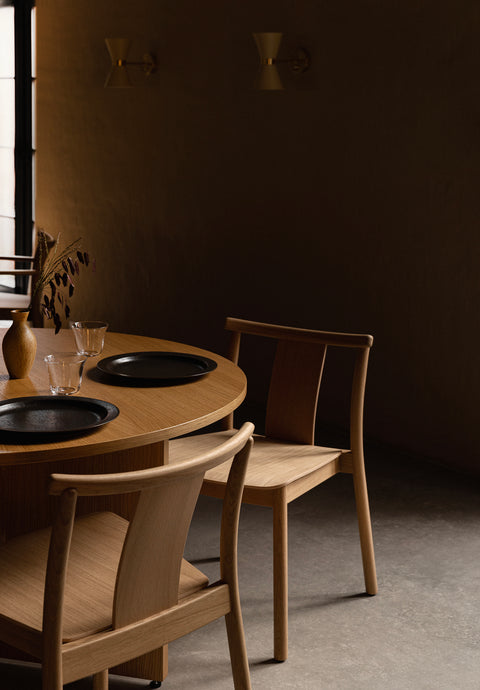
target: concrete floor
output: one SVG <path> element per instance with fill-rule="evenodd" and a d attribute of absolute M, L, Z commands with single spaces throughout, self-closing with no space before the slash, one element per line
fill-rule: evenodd
<path fill-rule="evenodd" d="M 289 689 L 310 690 L 480 690 L 480 482 L 383 450 L 369 450 L 367 467 L 380 593 L 375 597 L 363 597 L 363 580 L 350 476 L 337 476 L 290 505 L 289 521 L 290 577 L 290 636 L 289 659 L 283 664 L 272 663 L 271 540 L 271 515 L 268 509 L 246 506 L 242 508 L 239 548 L 239 568 L 245 630 L 253 688 L 265 690 Z M 224 624 L 220 621 L 170 645 L 169 674 L 161 688 L 209 690 L 233 689 Z M 200 497 L 185 555 L 214 579 L 218 571 L 217 552 L 219 501 Z M 40 672 L 35 666 L 19 668 L 0 663 L 0 690 L 40 690 Z M 110 690 L 135 690 L 148 687 L 148 682 L 111 677 Z M 71 690 L 86 690 L 92 683 L 88 679 L 66 686 Z"/>

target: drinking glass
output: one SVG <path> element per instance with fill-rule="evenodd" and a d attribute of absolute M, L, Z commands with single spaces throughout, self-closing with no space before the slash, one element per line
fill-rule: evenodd
<path fill-rule="evenodd" d="M 84 365 L 87 359 L 86 355 L 81 355 L 77 353 L 64 353 L 48 354 L 44 359 L 48 370 L 50 390 L 53 395 L 71 395 L 79 391 L 82 379 Z"/>
<path fill-rule="evenodd" d="M 103 350 L 105 334 L 108 327 L 108 323 L 99 321 L 77 321 L 70 324 L 73 332 L 78 353 L 89 357 L 99 355 Z"/>

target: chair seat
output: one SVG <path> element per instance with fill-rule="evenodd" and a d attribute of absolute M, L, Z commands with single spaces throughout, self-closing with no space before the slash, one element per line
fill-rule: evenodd
<path fill-rule="evenodd" d="M 279 489 L 295 482 L 324 467 L 350 452 L 345 450 L 311 445 L 292 444 L 267 438 L 260 435 L 254 435 L 254 445 L 251 453 L 245 481 L 245 489 L 263 488 L 268 489 Z M 189 457 L 192 452 L 202 453 L 212 449 L 236 433 L 235 429 L 207 434 L 202 434 L 171 440 L 169 446 L 169 459 L 171 463 L 179 462 Z M 205 477 L 206 481 L 225 483 L 230 469 L 231 460 L 206 472 Z"/>
<path fill-rule="evenodd" d="M 65 594 L 63 642 L 70 641 L 111 628 L 113 599 L 118 564 L 128 526 L 128 522 L 116 514 L 104 512 L 81 517 L 75 523 L 69 561 Z M 15 538 L 0 546 L 0 622 L 15 621 L 23 628 L 39 634 L 42 627 L 44 583 L 51 529 L 44 529 Z M 208 586 L 208 577 L 183 559 L 179 590 L 179 601 Z"/>

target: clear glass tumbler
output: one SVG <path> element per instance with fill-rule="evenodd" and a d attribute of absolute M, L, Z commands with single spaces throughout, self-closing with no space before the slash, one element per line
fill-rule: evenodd
<path fill-rule="evenodd" d="M 48 355 L 44 358 L 48 371 L 50 390 L 53 395 L 71 395 L 79 391 L 82 379 L 84 365 L 87 359 L 86 355 L 81 355 L 77 353 L 56 353 Z"/>
<path fill-rule="evenodd" d="M 99 321 L 77 321 L 70 324 L 73 332 L 78 353 L 89 357 L 98 355 L 102 352 L 104 344 L 105 334 L 108 327 L 108 323 Z"/>

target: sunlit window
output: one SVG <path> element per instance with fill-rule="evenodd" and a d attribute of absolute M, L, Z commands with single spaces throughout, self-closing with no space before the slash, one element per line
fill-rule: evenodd
<path fill-rule="evenodd" d="M 30 0 L 0 0 L 0 256 L 30 254 L 32 250 L 33 210 L 33 170 L 32 109 L 34 82 L 34 57 L 35 11 Z M 26 291 L 25 279 L 15 281 L 14 276 L 0 276 L 0 291 Z M 0 268 L 6 269 L 13 268 L 12 263 L 0 262 Z"/>
<path fill-rule="evenodd" d="M 0 7 L 0 104 L 1 109 L 0 126 L 0 255 L 9 255 L 14 253 L 15 245 L 15 210 L 14 206 L 15 186 L 14 154 L 15 140 L 15 74 L 14 7 Z M 14 287 L 14 277 L 2 276 L 2 282 L 12 288 Z"/>

